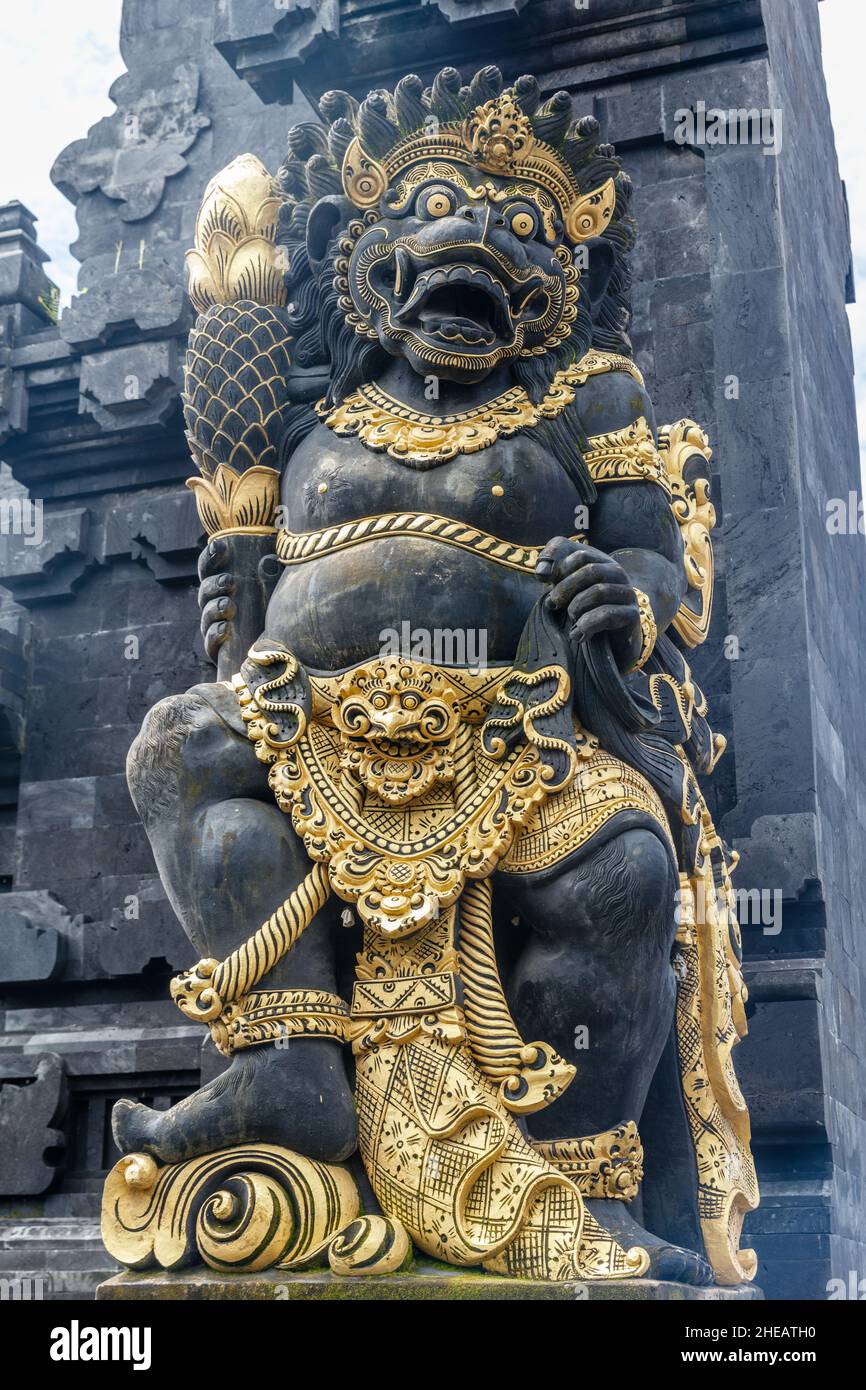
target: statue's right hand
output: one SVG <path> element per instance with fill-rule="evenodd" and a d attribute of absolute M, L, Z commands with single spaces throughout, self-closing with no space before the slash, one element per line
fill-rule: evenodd
<path fill-rule="evenodd" d="M 231 624 L 238 614 L 235 601 L 236 580 L 232 570 L 232 550 L 228 537 L 217 537 L 209 542 L 201 552 L 198 564 L 200 584 L 198 598 L 201 615 L 201 629 L 206 653 L 211 660 L 216 662 L 219 649 L 226 640 L 231 630 Z"/>

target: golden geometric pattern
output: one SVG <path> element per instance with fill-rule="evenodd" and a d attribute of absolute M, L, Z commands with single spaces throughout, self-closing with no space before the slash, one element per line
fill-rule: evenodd
<path fill-rule="evenodd" d="M 633 768 L 601 749 L 597 749 L 590 757 L 581 763 L 574 782 L 533 809 L 499 866 L 499 872 L 527 874 L 550 868 L 583 846 L 606 825 L 612 817 L 626 811 L 641 812 L 652 820 L 674 852 L 668 820 L 660 799 L 647 780 Z"/>
<path fill-rule="evenodd" d="M 596 1247 L 580 1253 L 585 1211 L 577 1188 L 539 1155 L 522 1135 L 513 1118 L 502 1111 L 494 1090 L 479 1072 L 466 1046 L 432 1036 L 398 1045 L 385 1045 L 357 1057 L 356 1086 L 361 1154 L 382 1209 L 407 1229 L 418 1247 L 436 1258 L 461 1267 L 480 1263 L 490 1271 L 523 1278 L 562 1280 L 588 1275 L 585 1258 L 592 1264 L 592 1277 L 636 1277 L 649 1266 L 645 1251 L 624 1253 L 613 1241 L 604 1258 Z"/>
<path fill-rule="evenodd" d="M 730 1051 L 746 1030 L 744 1007 L 746 992 L 732 939 L 738 928 L 729 898 L 730 886 L 726 867 L 721 870 L 721 884 L 716 883 L 709 853 L 693 879 L 681 874 L 681 917 L 673 965 L 677 980 L 676 1033 L 682 1088 L 698 1169 L 698 1211 L 707 1254 L 719 1284 L 734 1284 L 753 1279 L 758 1265 L 754 1250 L 738 1248 L 745 1214 L 757 1207 L 759 1199 L 757 1180 L 750 1148 L 750 1126 L 748 1112 L 734 1072 Z M 719 845 L 705 806 L 702 813 L 705 853 Z"/>

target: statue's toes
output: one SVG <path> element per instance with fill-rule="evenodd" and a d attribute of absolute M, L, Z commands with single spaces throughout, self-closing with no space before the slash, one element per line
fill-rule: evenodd
<path fill-rule="evenodd" d="M 712 1270 L 706 1260 L 694 1252 L 683 1248 L 671 1245 L 661 1245 L 649 1248 L 651 1265 L 649 1273 L 652 1278 L 695 1286 L 707 1285 L 713 1282 Z"/>
<path fill-rule="evenodd" d="M 150 1131 L 156 1113 L 146 1106 L 126 1099 L 121 1099 L 115 1103 L 112 1112 L 112 1131 L 115 1143 L 122 1154 L 140 1151 L 148 1151 Z"/>

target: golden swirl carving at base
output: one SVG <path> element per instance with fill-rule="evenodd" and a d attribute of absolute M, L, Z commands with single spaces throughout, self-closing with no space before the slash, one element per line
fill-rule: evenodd
<path fill-rule="evenodd" d="M 102 1202 L 102 1238 L 108 1253 L 126 1267 L 141 1270 L 155 1266 L 176 1271 L 202 1260 L 213 1270 L 248 1272 L 274 1267 L 292 1269 L 325 1259 L 329 1243 L 358 1216 L 359 1196 L 353 1179 L 345 1168 L 312 1160 L 271 1144 L 248 1144 L 179 1163 L 162 1166 L 147 1154 L 129 1154 L 116 1163 L 106 1179 Z"/>

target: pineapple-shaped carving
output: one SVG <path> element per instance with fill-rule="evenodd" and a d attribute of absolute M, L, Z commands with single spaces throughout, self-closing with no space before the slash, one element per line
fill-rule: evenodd
<path fill-rule="evenodd" d="M 283 254 L 276 240 L 283 197 L 274 179 L 256 157 L 243 154 L 210 181 L 196 221 L 195 247 L 187 255 L 190 297 L 200 312 L 189 338 L 184 381 L 184 411 L 189 449 L 202 477 L 190 480 L 206 532 L 264 530 L 271 528 L 277 497 L 279 444 L 288 403 L 287 382 L 291 366 Z"/>
<path fill-rule="evenodd" d="M 213 305 L 200 314 L 189 337 L 184 386 L 184 411 L 189 447 L 196 466 L 207 477 L 222 463 L 240 471 L 258 465 L 276 468 L 279 439 L 288 399 L 286 383 L 290 368 L 289 338 L 284 311 L 280 306 L 263 305 L 244 299 L 232 304 Z"/>

